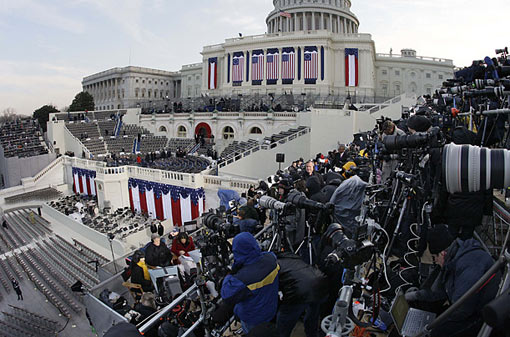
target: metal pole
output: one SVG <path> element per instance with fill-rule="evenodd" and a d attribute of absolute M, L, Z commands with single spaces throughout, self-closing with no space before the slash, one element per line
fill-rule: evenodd
<path fill-rule="evenodd" d="M 111 247 L 112 258 L 112 262 L 114 267 L 115 273 L 116 274 L 118 273 L 115 261 L 114 250 L 113 251 L 112 241 L 114 240 L 110 239 L 109 238 L 110 249 Z"/>

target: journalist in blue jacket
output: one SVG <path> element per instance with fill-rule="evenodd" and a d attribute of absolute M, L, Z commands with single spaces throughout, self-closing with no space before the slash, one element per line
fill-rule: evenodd
<path fill-rule="evenodd" d="M 233 241 L 233 245 L 234 263 L 232 267 L 232 274 L 227 276 L 224 280 L 221 291 L 222 298 L 228 303 L 235 305 L 234 312 L 239 318 L 246 333 L 256 326 L 262 323 L 271 321 L 277 312 L 278 298 L 278 280 L 279 266 L 277 263 L 276 256 L 272 253 L 262 252 L 258 243 L 251 233 L 244 232 L 237 235 Z"/>

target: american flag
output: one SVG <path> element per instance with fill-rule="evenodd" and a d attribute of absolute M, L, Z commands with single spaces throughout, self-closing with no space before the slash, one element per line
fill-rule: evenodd
<path fill-rule="evenodd" d="M 268 51 L 267 58 L 267 70 L 266 79 L 269 80 L 277 80 L 279 75 L 279 56 L 278 52 L 270 54 Z"/>
<path fill-rule="evenodd" d="M 310 79 L 314 80 L 317 79 L 318 73 L 318 54 L 317 50 L 309 51 L 311 50 L 305 50 L 304 55 L 304 76 L 305 80 Z"/>
<path fill-rule="evenodd" d="M 280 16 L 282 16 L 290 19 L 292 17 L 291 14 L 282 10 L 280 10 Z"/>
<path fill-rule="evenodd" d="M 282 54 L 282 79 L 294 79 L 295 69 L 295 55 L 294 51 L 288 51 L 290 52 L 283 51 Z"/>
<path fill-rule="evenodd" d="M 257 54 L 254 53 L 252 57 L 252 80 L 255 81 L 259 81 L 263 80 L 264 70 L 264 55 L 263 53 Z"/>
<path fill-rule="evenodd" d="M 359 53 L 357 48 L 345 48 L 345 85 L 348 87 L 354 87 L 358 86 L 358 57 Z"/>
<path fill-rule="evenodd" d="M 232 75 L 232 81 L 235 82 L 242 82 L 243 80 L 244 59 L 244 55 L 242 53 L 240 54 L 235 54 L 233 58 Z"/>

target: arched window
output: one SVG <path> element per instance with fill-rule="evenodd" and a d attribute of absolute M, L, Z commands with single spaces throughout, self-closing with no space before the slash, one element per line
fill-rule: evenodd
<path fill-rule="evenodd" d="M 159 132 L 167 132 L 167 128 L 165 126 L 161 126 L 159 129 Z"/>
<path fill-rule="evenodd" d="M 252 129 L 251 127 L 250 134 L 262 134 L 262 130 L 258 127 L 253 127 Z"/>
<path fill-rule="evenodd" d="M 232 127 L 228 126 L 226 126 L 223 130 L 223 139 L 227 140 L 228 139 L 233 139 L 234 137 L 234 131 Z"/>
<path fill-rule="evenodd" d="M 180 138 L 186 138 L 187 136 L 187 131 L 185 127 L 181 125 L 181 126 L 178 127 L 177 133 L 177 137 Z"/>

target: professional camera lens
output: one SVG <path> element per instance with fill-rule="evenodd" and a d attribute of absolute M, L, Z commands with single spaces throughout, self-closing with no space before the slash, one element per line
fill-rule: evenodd
<path fill-rule="evenodd" d="M 217 215 L 213 213 L 209 212 L 208 213 L 204 213 L 202 216 L 202 221 L 205 226 L 211 229 L 217 231 L 220 227 L 221 222 L 222 224 L 222 219 Z"/>
<path fill-rule="evenodd" d="M 391 151 L 399 150 L 405 148 L 415 148 L 427 145 L 429 138 L 428 134 L 424 133 L 417 133 L 413 135 L 399 136 L 387 136 L 382 140 L 386 150 Z"/>
<path fill-rule="evenodd" d="M 290 193 L 287 198 L 287 201 L 299 208 L 321 209 L 325 208 L 325 205 L 319 202 L 314 201 L 307 198 L 299 192 L 295 191 Z"/>
<path fill-rule="evenodd" d="M 285 208 L 286 204 L 268 196 L 262 196 L 259 201 L 259 205 L 264 208 L 269 209 L 273 209 L 282 210 Z"/>
<path fill-rule="evenodd" d="M 445 146 L 443 153 L 443 161 L 442 166 L 444 183 L 449 193 L 469 192 L 484 191 L 491 188 L 502 189 L 506 188 L 510 186 L 510 151 L 505 149 L 490 149 L 467 145 L 462 145 L 450 144 Z"/>

